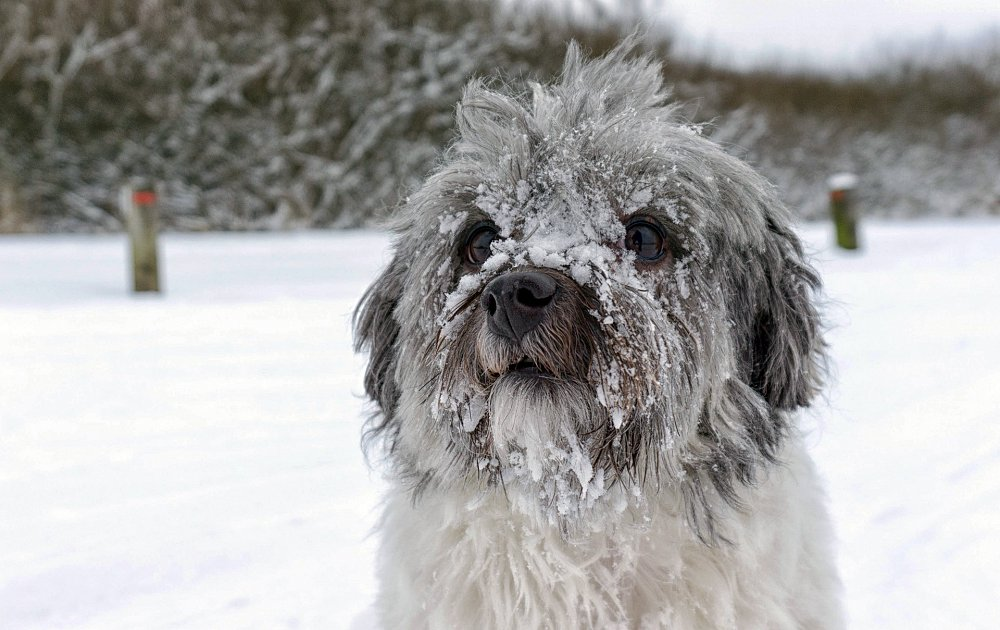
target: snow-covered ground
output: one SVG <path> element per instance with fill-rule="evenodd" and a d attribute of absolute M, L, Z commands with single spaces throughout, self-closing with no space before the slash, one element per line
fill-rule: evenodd
<path fill-rule="evenodd" d="M 0 237 L 0 629 L 41 628 L 348 628 L 370 604 L 374 591 L 372 536 L 380 482 L 365 466 L 359 450 L 361 361 L 351 353 L 348 314 L 386 257 L 387 238 L 375 232 L 240 235 L 167 235 L 162 240 L 165 295 L 136 298 L 126 294 L 125 247 L 120 236 Z M 841 543 L 840 555 L 852 628 L 995 628 L 1000 614 L 1000 363 L 1000 222 L 869 224 L 863 254 L 832 251 L 826 226 L 804 227 L 828 285 L 831 346 L 838 373 L 829 404 L 809 418 L 815 454 L 828 483 Z"/>

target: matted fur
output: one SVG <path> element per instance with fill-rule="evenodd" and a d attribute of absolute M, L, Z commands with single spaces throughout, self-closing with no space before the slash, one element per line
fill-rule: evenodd
<path fill-rule="evenodd" d="M 795 410 L 808 405 L 822 385 L 824 349 L 815 299 L 820 283 L 770 186 L 749 168 L 677 120 L 661 82 L 660 67 L 648 57 L 634 57 L 628 42 L 605 57 L 586 63 L 571 45 L 561 80 L 523 95 L 494 91 L 475 81 L 467 87 L 458 111 L 459 137 L 435 172 L 401 209 L 393 260 L 365 295 L 356 317 L 356 346 L 370 352 L 365 388 L 377 405 L 366 435 L 388 460 L 392 485 L 382 525 L 380 615 L 385 628 L 840 628 L 837 580 L 827 543 L 830 536 L 815 475 L 794 428 Z M 488 281 L 512 270 L 542 272 L 557 283 L 557 299 L 540 325 L 516 342 L 490 332 L 480 298 Z M 634 216 L 650 216 L 666 228 L 671 253 L 657 264 L 644 263 L 623 247 L 624 222 Z M 462 246 L 471 230 L 487 221 L 499 231 L 488 260 L 476 269 L 462 262 Z M 525 357 L 543 369 L 543 377 L 523 379 L 509 369 Z"/>

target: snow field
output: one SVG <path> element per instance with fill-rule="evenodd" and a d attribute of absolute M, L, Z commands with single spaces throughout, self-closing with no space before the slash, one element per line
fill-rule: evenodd
<path fill-rule="evenodd" d="M 0 505 L 0 628 L 340 628 L 372 599 L 372 527 L 377 490 L 359 452 L 361 362 L 350 348 L 348 317 L 359 294 L 382 261 L 385 239 L 379 235 L 357 233 L 340 235 L 165 236 L 162 253 L 166 294 L 132 299 L 125 292 L 125 249 L 120 237 L 27 237 L 0 240 Z"/>
<path fill-rule="evenodd" d="M 380 483 L 365 467 L 359 448 L 362 361 L 350 351 L 349 314 L 387 255 L 388 238 L 375 232 L 167 235 L 162 238 L 163 296 L 128 296 L 125 249 L 121 236 L 21 236 L 0 237 L 0 628 L 360 628 L 375 590 L 373 537 Z M 1000 584 L 1000 365 L 1000 221 L 866 224 L 862 254 L 834 252 L 826 225 L 807 225 L 803 230 L 826 280 L 836 381 L 829 390 L 829 403 L 810 414 L 811 444 L 830 491 L 852 628 L 993 628 L 1000 617 L 995 601 Z"/>

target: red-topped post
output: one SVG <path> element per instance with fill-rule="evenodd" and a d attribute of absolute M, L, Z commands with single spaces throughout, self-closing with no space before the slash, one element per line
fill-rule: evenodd
<path fill-rule="evenodd" d="M 157 208 L 157 195 L 153 186 L 139 179 L 122 187 L 120 195 L 120 205 L 125 218 L 130 241 L 133 282 L 133 292 L 160 292 L 158 265 L 157 240 L 158 223 Z"/>

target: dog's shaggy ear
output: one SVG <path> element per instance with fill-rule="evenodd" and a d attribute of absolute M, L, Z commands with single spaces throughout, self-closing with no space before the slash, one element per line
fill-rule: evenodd
<path fill-rule="evenodd" d="M 820 284 L 819 276 L 806 260 L 801 243 L 792 230 L 767 217 L 767 241 L 761 279 L 745 286 L 759 290 L 758 295 L 750 298 L 752 321 L 747 322 L 751 338 L 746 349 L 748 384 L 763 397 L 773 409 L 788 410 L 808 405 L 821 386 L 824 373 L 825 347 L 821 332 L 821 321 L 815 301 Z"/>
<path fill-rule="evenodd" d="M 366 443 L 380 437 L 390 449 L 398 433 L 398 422 L 396 413 L 399 397 L 399 388 L 395 378 L 400 328 L 395 314 L 404 286 L 405 269 L 398 255 L 367 290 L 356 308 L 353 319 L 355 352 L 369 350 L 369 359 L 364 379 L 365 392 L 378 406 L 378 411 L 369 421 L 365 435 Z"/>

